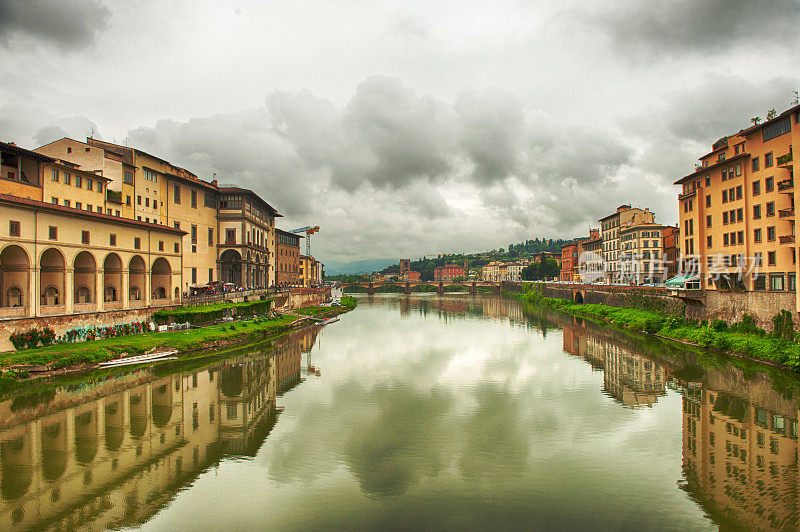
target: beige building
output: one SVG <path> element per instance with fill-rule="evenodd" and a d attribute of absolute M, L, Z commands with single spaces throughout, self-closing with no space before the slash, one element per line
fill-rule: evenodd
<path fill-rule="evenodd" d="M 620 252 L 618 259 L 619 270 L 623 281 L 635 284 L 654 283 L 664 283 L 669 272 L 665 262 L 664 239 L 665 226 L 653 223 L 641 223 L 643 224 L 624 226 L 619 229 Z"/>
<path fill-rule="evenodd" d="M 655 219 L 654 214 L 647 209 L 633 208 L 629 205 L 622 205 L 613 213 L 599 220 L 601 227 L 602 249 L 606 275 L 606 280 L 611 281 L 618 277 L 620 269 L 618 261 L 621 250 L 619 230 L 624 226 L 629 226 L 641 223 L 653 223 Z"/>

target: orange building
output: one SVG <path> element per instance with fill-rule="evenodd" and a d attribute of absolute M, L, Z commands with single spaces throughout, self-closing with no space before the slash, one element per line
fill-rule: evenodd
<path fill-rule="evenodd" d="M 276 286 L 302 286 L 303 282 L 299 270 L 299 262 L 300 252 L 299 239 L 304 237 L 300 235 L 287 232 L 277 228 L 275 229 L 276 239 Z"/>
<path fill-rule="evenodd" d="M 796 291 L 797 263 L 792 146 L 796 137 L 800 140 L 800 104 L 778 115 L 771 111 L 766 121 L 722 138 L 713 144 L 712 151 L 701 157 L 695 171 L 674 182 L 682 188 L 678 196 L 681 238 L 681 260 L 686 272 L 697 278 L 703 288 L 712 290 L 733 288 L 750 291 Z"/>
<path fill-rule="evenodd" d="M 575 277 L 575 271 L 577 267 L 577 261 L 578 257 L 577 248 L 577 243 L 572 243 L 562 246 L 560 280 L 566 282 L 573 282 Z"/>

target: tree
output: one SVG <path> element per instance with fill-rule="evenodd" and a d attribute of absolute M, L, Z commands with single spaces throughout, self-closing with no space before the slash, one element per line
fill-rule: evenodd
<path fill-rule="evenodd" d="M 434 277 L 434 273 L 433 270 L 428 269 L 420 272 L 420 281 L 432 281 Z"/>

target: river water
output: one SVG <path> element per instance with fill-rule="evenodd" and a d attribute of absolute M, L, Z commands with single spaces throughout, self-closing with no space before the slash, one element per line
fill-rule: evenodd
<path fill-rule="evenodd" d="M 264 346 L 137 369 L 56 380 L 0 402 L 0 530 L 13 529 L 302 529 L 335 527 L 353 529 L 463 528 L 620 529 L 797 529 L 799 504 L 797 457 L 798 381 L 795 375 L 626 334 L 495 295 L 423 295 L 362 297 L 356 310 L 329 326 L 296 331 Z"/>

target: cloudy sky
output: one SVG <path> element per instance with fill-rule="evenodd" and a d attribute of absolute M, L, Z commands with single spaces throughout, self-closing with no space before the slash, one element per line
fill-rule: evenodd
<path fill-rule="evenodd" d="M 0 8 L 0 139 L 33 148 L 66 135 L 81 140 L 90 134 L 150 151 L 201 176 L 256 189 L 284 215 L 283 228 L 314 224 L 323 228 L 314 241 L 314 254 L 324 260 L 356 260 L 490 249 L 538 236 L 577 237 L 622 202 L 651 208 L 663 224 L 677 221 L 676 189 L 670 184 L 693 169 L 693 163 L 718 138 L 747 126 L 750 117 L 788 108 L 800 83 L 796 59 L 800 3 L 795 0 L 746 1 L 742 0 L 584 1 L 328 1 L 257 2 L 212 0 L 2 0 Z"/>

